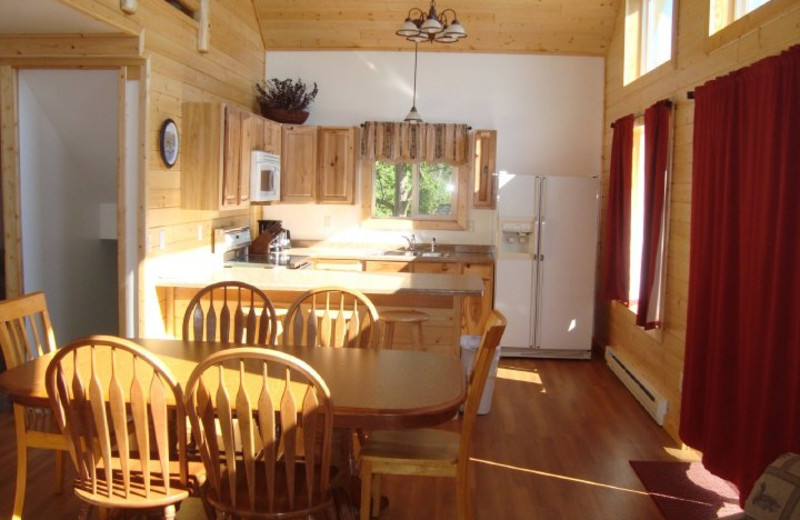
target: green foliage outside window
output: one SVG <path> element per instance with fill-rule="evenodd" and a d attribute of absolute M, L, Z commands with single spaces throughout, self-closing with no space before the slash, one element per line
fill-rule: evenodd
<path fill-rule="evenodd" d="M 407 163 L 394 164 L 379 161 L 375 162 L 375 200 L 373 217 L 396 217 L 405 218 L 428 217 L 445 217 L 453 215 L 453 210 L 455 172 L 453 166 L 443 163 L 432 164 L 422 163 L 413 164 Z"/>

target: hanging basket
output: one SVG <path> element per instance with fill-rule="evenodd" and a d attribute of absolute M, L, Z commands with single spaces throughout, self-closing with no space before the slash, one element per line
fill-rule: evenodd
<path fill-rule="evenodd" d="M 304 110 L 294 110 L 292 111 L 281 108 L 266 106 L 261 103 L 261 112 L 263 116 L 269 119 L 280 123 L 295 124 L 303 124 L 309 116 L 309 112 Z"/>

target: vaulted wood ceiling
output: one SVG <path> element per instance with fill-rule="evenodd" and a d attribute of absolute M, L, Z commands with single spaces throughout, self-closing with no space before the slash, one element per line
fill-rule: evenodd
<path fill-rule="evenodd" d="M 420 44 L 420 50 L 456 52 L 541 53 L 605 55 L 613 29 L 620 0 L 439 0 L 436 4 L 438 13 L 448 8 L 456 11 L 459 20 L 468 33 L 468 37 L 455 44 Z M 414 44 L 395 34 L 412 7 L 428 12 L 431 0 L 253 0 L 266 50 L 334 50 L 353 49 L 376 50 L 409 50 Z"/>

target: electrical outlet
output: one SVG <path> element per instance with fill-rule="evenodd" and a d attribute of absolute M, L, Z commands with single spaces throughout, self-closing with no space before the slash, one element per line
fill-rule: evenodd
<path fill-rule="evenodd" d="M 325 215 L 324 218 L 324 228 L 331 228 L 333 224 L 333 219 L 331 215 Z"/>
<path fill-rule="evenodd" d="M 203 237 L 203 228 L 202 224 L 199 224 L 197 227 L 197 239 L 198 241 L 202 241 Z"/>
<path fill-rule="evenodd" d="M 468 219 L 467 224 L 467 228 L 469 232 L 474 232 L 475 230 L 475 221 L 472 219 Z"/>
<path fill-rule="evenodd" d="M 166 235 L 165 230 L 160 230 L 159 233 L 159 249 L 163 250 L 165 249 L 166 241 Z"/>

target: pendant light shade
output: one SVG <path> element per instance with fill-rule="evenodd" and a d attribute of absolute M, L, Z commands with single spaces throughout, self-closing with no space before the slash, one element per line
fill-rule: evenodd
<path fill-rule="evenodd" d="M 421 117 L 417 110 L 416 106 L 412 106 L 411 110 L 409 112 L 405 117 L 404 122 L 415 123 L 419 123 L 423 122 Z"/>

